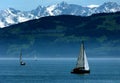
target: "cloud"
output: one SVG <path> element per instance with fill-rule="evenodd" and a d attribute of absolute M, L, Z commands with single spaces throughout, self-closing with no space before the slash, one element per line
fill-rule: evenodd
<path fill-rule="evenodd" d="M 86 7 L 92 8 L 99 7 L 99 5 L 89 5 Z"/>

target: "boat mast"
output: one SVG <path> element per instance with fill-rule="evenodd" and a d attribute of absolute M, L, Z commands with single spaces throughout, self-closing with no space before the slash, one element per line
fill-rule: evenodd
<path fill-rule="evenodd" d="M 83 57 L 83 70 L 85 67 L 84 64 L 85 66 L 84 57 L 84 42 L 82 40 L 82 45 Z"/>

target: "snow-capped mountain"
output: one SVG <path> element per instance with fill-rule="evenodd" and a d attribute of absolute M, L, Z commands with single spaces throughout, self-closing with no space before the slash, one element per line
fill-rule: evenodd
<path fill-rule="evenodd" d="M 28 12 L 24 12 L 17 10 L 16 10 L 12 8 L 9 8 L 5 10 L 1 10 L 0 13 L 0 26 L 1 28 L 4 27 L 14 24 L 16 24 L 22 22 L 27 21 L 34 18 L 35 16 Z"/>
<path fill-rule="evenodd" d="M 67 4 L 66 2 L 63 2 L 56 4 L 45 7 L 43 6 L 39 6 L 35 9 L 30 11 L 23 11 L 17 10 L 13 8 L 9 8 L 5 10 L 1 10 L 0 13 L 0 28 L 2 28 L 10 25 L 15 24 L 22 22 L 29 21 L 27 20 L 37 19 L 41 17 L 49 16 L 64 15 L 62 14 L 73 15 L 83 16 L 87 16 L 97 13 L 107 13 L 120 11 L 120 5 L 114 2 L 108 2 L 98 6 L 99 5 L 92 5 L 85 7 L 79 6 L 81 5 L 71 4 Z"/>
<path fill-rule="evenodd" d="M 119 5 L 116 3 L 110 2 L 106 2 L 108 3 L 105 3 L 99 7 L 95 9 L 96 12 L 94 13 L 98 13 L 105 12 L 103 13 L 115 12 L 120 11 L 120 5 Z"/>

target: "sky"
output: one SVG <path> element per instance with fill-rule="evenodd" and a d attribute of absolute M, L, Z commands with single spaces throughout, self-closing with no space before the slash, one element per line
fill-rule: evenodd
<path fill-rule="evenodd" d="M 9 8 L 13 8 L 23 11 L 28 11 L 34 9 L 38 6 L 40 5 L 45 6 L 46 6 L 59 3 L 63 1 L 64 1 L 70 4 L 77 4 L 82 6 L 95 5 L 100 5 L 104 3 L 105 2 L 118 2 L 116 3 L 120 4 L 120 0 L 1 0 L 0 3 L 0 10 L 3 10 Z"/>

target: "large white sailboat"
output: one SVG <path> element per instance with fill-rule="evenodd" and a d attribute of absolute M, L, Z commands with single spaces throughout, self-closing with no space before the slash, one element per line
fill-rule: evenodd
<path fill-rule="evenodd" d="M 81 74 L 90 73 L 90 71 L 88 61 L 86 55 L 86 53 L 84 48 L 84 44 L 83 40 L 81 44 L 80 55 L 78 57 L 76 66 L 71 73 Z"/>
<path fill-rule="evenodd" d="M 22 57 L 22 50 L 20 53 L 20 65 L 27 65 L 25 64 L 27 63 L 23 62 Z"/>

